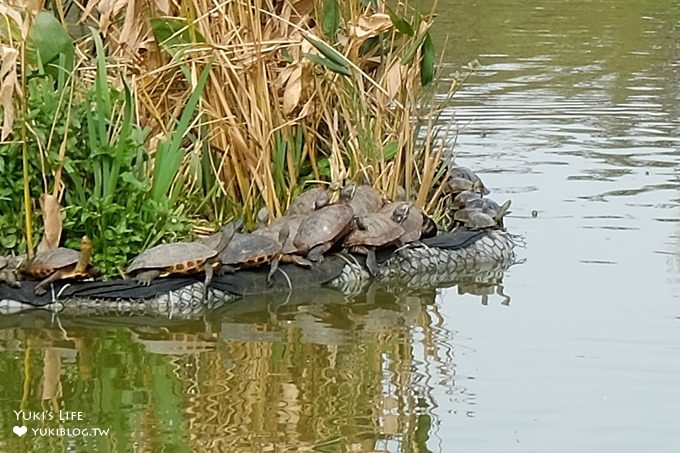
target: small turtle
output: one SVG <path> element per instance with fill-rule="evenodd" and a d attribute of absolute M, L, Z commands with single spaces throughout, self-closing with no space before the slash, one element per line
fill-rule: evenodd
<path fill-rule="evenodd" d="M 312 263 L 298 254 L 299 250 L 294 244 L 294 240 L 300 225 L 306 216 L 300 215 L 294 215 L 292 216 L 285 216 L 275 220 L 268 226 L 259 228 L 252 233 L 256 235 L 264 236 L 282 243 L 282 255 L 280 259 L 281 262 L 293 263 L 303 267 L 311 267 Z"/>
<path fill-rule="evenodd" d="M 470 190 L 466 190 L 459 193 L 454 197 L 451 205 L 452 209 L 457 210 L 465 208 L 470 201 L 475 200 L 482 199 L 482 193 L 476 192 Z"/>
<path fill-rule="evenodd" d="M 465 191 L 472 191 L 486 195 L 490 193 L 483 183 L 480 177 L 466 167 L 458 166 L 452 166 L 447 173 L 446 188 L 450 193 L 459 193 Z"/>
<path fill-rule="evenodd" d="M 303 219 L 295 236 L 294 240 L 294 244 L 299 254 L 305 254 L 308 260 L 319 263 L 323 261 L 323 254 L 331 248 L 336 241 L 342 239 L 351 229 L 354 217 L 353 209 L 348 205 L 344 203 L 341 203 L 327 206 L 315 211 Z"/>
<path fill-rule="evenodd" d="M 466 208 L 474 209 L 478 209 L 495 219 L 498 225 L 502 228 L 504 227 L 503 222 L 503 218 L 509 211 L 512 202 L 508 200 L 502 205 L 500 205 L 493 200 L 488 198 L 478 198 L 480 199 L 471 200 L 467 203 Z"/>
<path fill-rule="evenodd" d="M 383 213 L 375 213 L 365 214 L 357 217 L 356 224 L 357 228 L 351 231 L 343 240 L 343 244 L 350 252 L 365 254 L 367 255 L 366 264 L 370 274 L 374 277 L 378 275 L 378 268 L 375 253 L 375 248 L 396 244 L 405 232 L 395 218 L 403 221 L 404 209 L 408 215 L 409 207 L 407 204 L 405 208 L 399 208 L 393 211 L 393 215 L 389 216 Z"/>
<path fill-rule="evenodd" d="M 229 272 L 233 272 L 238 269 L 250 268 L 254 268 L 268 263 L 271 267 L 267 279 L 268 284 L 272 285 L 272 278 L 278 267 L 279 262 L 282 255 L 282 244 L 287 239 L 288 233 L 285 229 L 281 229 L 280 236 L 278 240 L 262 235 L 250 234 L 235 234 L 233 238 L 229 243 L 220 256 L 222 263 L 222 270 Z"/>
<path fill-rule="evenodd" d="M 454 220 L 467 229 L 472 230 L 477 230 L 497 228 L 498 226 L 496 219 L 485 213 L 480 209 L 464 208 L 464 209 L 457 211 L 454 216 Z"/>
<path fill-rule="evenodd" d="M 207 295 L 207 288 L 212 280 L 213 268 L 219 266 L 221 262 L 219 255 L 224 251 L 235 234 L 243 226 L 243 220 L 239 219 L 228 224 L 222 231 L 217 244 L 213 247 L 202 242 L 182 242 L 162 244 L 157 245 L 145 251 L 136 257 L 127 269 L 127 273 L 142 285 L 148 285 L 156 278 L 176 274 L 189 274 L 204 271 L 205 275 L 204 299 Z"/>
<path fill-rule="evenodd" d="M 92 276 L 91 272 L 93 268 L 90 264 L 90 259 L 92 255 L 92 243 L 88 236 L 83 236 L 80 242 L 80 251 L 62 247 L 38 253 L 22 270 L 22 273 L 30 277 L 39 278 L 44 279 L 35 286 L 34 291 L 35 295 L 42 295 L 46 293 L 48 285 L 54 281 L 70 279 L 83 279 Z"/>
<path fill-rule="evenodd" d="M 381 194 L 375 189 L 369 185 L 357 185 L 351 182 L 341 189 L 341 199 L 353 209 L 355 216 L 378 212 L 384 204 L 384 200 Z"/>
<path fill-rule="evenodd" d="M 20 287 L 21 283 L 17 279 L 17 274 L 25 259 L 25 254 L 20 256 L 10 256 L 4 257 L 0 256 L 0 282 L 5 282 L 9 285 L 16 288 Z"/>
<path fill-rule="evenodd" d="M 404 232 L 399 239 L 400 244 L 404 244 L 416 241 L 421 238 L 424 221 L 423 212 L 410 202 L 402 201 L 386 204 L 379 212 L 390 217 L 402 227 Z"/>
<path fill-rule="evenodd" d="M 294 200 L 291 203 L 285 215 L 306 215 L 329 204 L 329 194 L 327 190 L 323 188 L 315 188 L 303 193 Z"/>

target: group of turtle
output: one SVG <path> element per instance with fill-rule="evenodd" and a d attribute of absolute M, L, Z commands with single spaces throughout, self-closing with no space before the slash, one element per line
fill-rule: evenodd
<path fill-rule="evenodd" d="M 398 247 L 437 234 L 437 226 L 429 216 L 409 201 L 388 201 L 372 186 L 349 183 L 340 189 L 339 199 L 332 204 L 333 192 L 325 188 L 315 188 L 304 193 L 292 202 L 283 216 L 270 222 L 266 209 L 258 213 L 258 228 L 250 234 L 241 233 L 243 221 L 239 219 L 228 224 L 218 233 L 196 241 L 167 243 L 154 246 L 135 257 L 127 269 L 127 274 L 141 284 L 148 285 L 156 278 L 172 275 L 205 273 L 205 292 L 210 285 L 215 269 L 225 272 L 270 265 L 267 280 L 270 284 L 280 262 L 289 262 L 306 268 L 324 260 L 324 254 L 332 250 L 342 250 L 366 255 L 366 265 L 372 276 L 379 274 L 375 250 L 386 247 Z M 30 260 L 20 257 L 0 257 L 0 280 L 15 286 L 20 285 L 18 275 L 41 280 L 35 287 L 35 295 L 44 294 L 51 283 L 58 280 L 88 278 L 97 272 L 90 263 L 92 244 L 89 238 L 83 237 L 80 251 L 62 247 L 37 254 Z M 483 196 L 489 193 L 477 175 L 465 167 L 452 167 L 447 176 L 446 189 L 451 195 L 451 210 L 455 227 L 472 229 L 503 228 L 502 220 L 509 207 L 509 202 L 501 206 Z"/>
<path fill-rule="evenodd" d="M 463 228 L 470 230 L 478 230 L 499 228 L 504 229 L 503 217 L 509 212 L 510 200 L 501 205 L 486 196 L 490 193 L 489 189 L 484 185 L 480 177 L 466 167 L 456 166 L 449 169 L 445 183 L 445 190 L 449 195 L 449 208 L 447 212 L 449 227 L 448 229 Z"/>

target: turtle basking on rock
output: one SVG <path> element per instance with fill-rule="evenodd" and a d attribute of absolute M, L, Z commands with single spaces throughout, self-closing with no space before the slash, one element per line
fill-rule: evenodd
<path fill-rule="evenodd" d="M 408 215 L 409 207 L 407 204 L 404 208 L 399 208 L 393 211 L 392 216 L 381 213 L 375 213 L 365 214 L 357 217 L 356 222 L 356 228 L 351 231 L 343 240 L 343 245 L 351 252 L 364 254 L 367 256 L 366 265 L 369 271 L 372 276 L 378 276 L 378 268 L 375 253 L 376 248 L 387 246 L 398 243 L 405 231 L 399 223 L 404 220 L 404 214 Z"/>
<path fill-rule="evenodd" d="M 349 233 L 352 227 L 354 216 L 354 211 L 348 204 L 342 203 L 326 206 L 310 214 L 303 219 L 295 236 L 294 240 L 294 244 L 299 254 L 306 254 L 307 259 L 314 262 L 322 262 L 324 253 L 330 249 L 335 243 Z"/>
<path fill-rule="evenodd" d="M 384 204 L 384 200 L 381 194 L 375 189 L 369 185 L 358 185 L 353 182 L 350 182 L 341 189 L 341 199 L 351 207 L 355 215 L 362 215 L 370 213 L 374 213 L 380 210 Z"/>
<path fill-rule="evenodd" d="M 280 258 L 281 262 L 293 263 L 303 267 L 311 267 L 312 263 L 298 254 L 300 249 L 294 245 L 294 240 L 300 225 L 306 216 L 302 215 L 295 215 L 289 216 L 287 215 L 275 220 L 267 226 L 259 228 L 251 234 L 264 236 L 282 243 L 282 254 Z"/>
<path fill-rule="evenodd" d="M 323 207 L 329 204 L 330 199 L 328 191 L 324 188 L 315 188 L 303 193 L 294 200 L 291 203 L 285 214 L 286 216 L 295 215 L 306 215 Z"/>
<path fill-rule="evenodd" d="M 182 242 L 162 244 L 157 245 L 145 251 L 135 258 L 127 269 L 127 273 L 142 285 L 149 285 L 155 278 L 173 275 L 182 275 L 205 272 L 204 299 L 207 295 L 207 288 L 212 280 L 214 268 L 221 265 L 220 255 L 226 248 L 235 234 L 243 225 L 244 220 L 240 219 L 230 223 L 222 230 L 218 240 L 214 247 L 198 241 L 194 242 Z"/>
<path fill-rule="evenodd" d="M 222 266 L 221 271 L 233 272 L 238 269 L 255 268 L 266 264 L 270 264 L 270 269 L 267 279 L 268 284 L 271 285 L 273 276 L 277 269 L 280 260 L 283 254 L 283 245 L 288 236 L 288 232 L 284 227 L 280 232 L 279 238 L 276 240 L 267 236 L 254 234 L 236 234 L 221 255 Z"/>
<path fill-rule="evenodd" d="M 28 277 L 44 279 L 34 287 L 34 293 L 38 295 L 46 294 L 48 285 L 55 281 L 71 279 L 83 279 L 91 277 L 93 268 L 90 264 L 90 260 L 93 250 L 91 240 L 85 235 L 80 242 L 80 251 L 62 247 L 38 253 L 25 265 L 21 272 Z"/>
<path fill-rule="evenodd" d="M 488 195 L 490 192 L 483 183 L 480 177 L 468 168 L 460 166 L 452 166 L 447 173 L 445 191 L 455 194 L 465 191 L 470 191 L 479 193 L 483 195 Z"/>

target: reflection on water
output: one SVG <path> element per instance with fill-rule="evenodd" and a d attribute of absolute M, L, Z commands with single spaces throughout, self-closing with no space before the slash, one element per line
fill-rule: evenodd
<path fill-rule="evenodd" d="M 8 452 L 30 447 L 36 451 L 61 450 L 64 439 L 27 435 L 20 439 L 6 435 L 18 421 L 29 427 L 110 428 L 109 436 L 75 438 L 72 443 L 83 451 L 296 451 L 313 447 L 320 451 L 389 451 L 413 448 L 423 451 L 431 434 L 433 401 L 431 389 L 444 384 L 463 413 L 469 410 L 465 390 L 455 379 L 454 333 L 448 330 L 439 314 L 437 290 L 394 291 L 373 287 L 365 294 L 350 298 L 326 288 L 287 300 L 276 297 L 244 299 L 199 321 L 172 321 L 149 318 L 73 318 L 38 312 L 3 317 L 0 332 L 0 369 L 6 378 L 1 391 L 3 412 L 0 421 L 0 448 Z M 502 290 L 502 276 L 496 275 L 491 280 L 467 281 L 457 291 L 482 303 L 508 304 L 510 300 Z M 56 415 L 62 410 L 83 412 L 84 421 L 15 419 L 14 409 Z"/>

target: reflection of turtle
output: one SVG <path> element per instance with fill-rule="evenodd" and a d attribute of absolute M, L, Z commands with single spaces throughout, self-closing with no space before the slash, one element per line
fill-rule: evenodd
<path fill-rule="evenodd" d="M 329 195 L 327 190 L 323 188 L 315 188 L 303 193 L 294 200 L 291 203 L 285 215 L 306 215 L 325 206 L 329 203 Z"/>
<path fill-rule="evenodd" d="M 260 228 L 253 232 L 254 235 L 259 235 L 264 236 L 282 243 L 282 255 L 279 261 L 293 263 L 305 267 L 311 267 L 311 262 L 298 255 L 299 249 L 294 245 L 294 240 L 300 225 L 306 216 L 296 215 L 281 217 L 265 227 Z"/>
<path fill-rule="evenodd" d="M 18 257 L 10 256 L 4 257 L 0 256 L 0 282 L 5 282 L 10 285 L 17 288 L 21 286 L 20 282 L 17 279 L 17 273 L 25 258 L 25 256 L 23 255 Z"/>
<path fill-rule="evenodd" d="M 305 254 L 310 261 L 319 262 L 323 262 L 323 254 L 331 248 L 336 241 L 342 238 L 350 231 L 354 214 L 353 209 L 345 203 L 326 206 L 308 215 L 301 223 L 294 240 L 294 244 L 300 254 Z"/>
<path fill-rule="evenodd" d="M 37 278 L 42 278 L 43 280 L 35 286 L 34 291 L 36 295 L 41 295 L 46 293 L 48 285 L 54 281 L 70 279 L 83 279 L 91 276 L 91 272 L 90 260 L 92 253 L 92 242 L 86 235 L 81 239 L 80 246 L 80 251 L 61 247 L 36 254 L 34 258 L 30 261 L 22 271 L 26 276 Z"/>
<path fill-rule="evenodd" d="M 483 183 L 480 177 L 466 167 L 458 166 L 454 166 L 449 169 L 446 182 L 448 191 L 452 193 L 459 193 L 465 191 L 472 191 L 486 195 L 490 193 Z"/>
<path fill-rule="evenodd" d="M 346 202 L 352 208 L 355 215 L 362 215 L 370 213 L 374 213 L 381 209 L 384 203 L 384 200 L 380 193 L 372 187 L 368 185 L 357 185 L 351 182 L 342 188 L 341 195 L 342 200 Z"/>
<path fill-rule="evenodd" d="M 258 267 L 264 264 L 270 263 L 270 271 L 268 275 L 267 282 L 271 285 L 273 275 L 276 271 L 282 254 L 282 244 L 287 238 L 289 232 L 282 230 L 282 236 L 279 241 L 266 236 L 251 234 L 236 234 L 221 255 L 222 269 L 228 271 L 233 271 L 237 269 Z"/>
<path fill-rule="evenodd" d="M 204 298 L 207 293 L 207 289 L 212 279 L 213 273 L 213 268 L 221 264 L 219 256 L 228 245 L 236 232 L 241 228 L 243 221 L 239 219 L 227 225 L 222 231 L 217 244 L 213 247 L 208 244 L 200 242 L 180 242 L 157 245 L 145 251 L 134 259 L 128 268 L 127 273 L 133 276 L 140 284 L 149 285 L 153 279 L 174 274 L 190 274 L 205 271 L 205 277 Z"/>
<path fill-rule="evenodd" d="M 378 276 L 378 270 L 375 252 L 375 248 L 386 246 L 396 243 L 405 232 L 403 228 L 394 219 L 394 217 L 403 221 L 404 209 L 408 213 L 409 208 L 407 204 L 405 209 L 401 208 L 397 210 L 393 211 L 393 216 L 389 216 L 385 214 L 377 213 L 366 214 L 358 217 L 356 221 L 356 228 L 345 237 L 343 243 L 348 250 L 355 253 L 361 253 L 367 255 L 366 265 L 371 275 Z"/>

